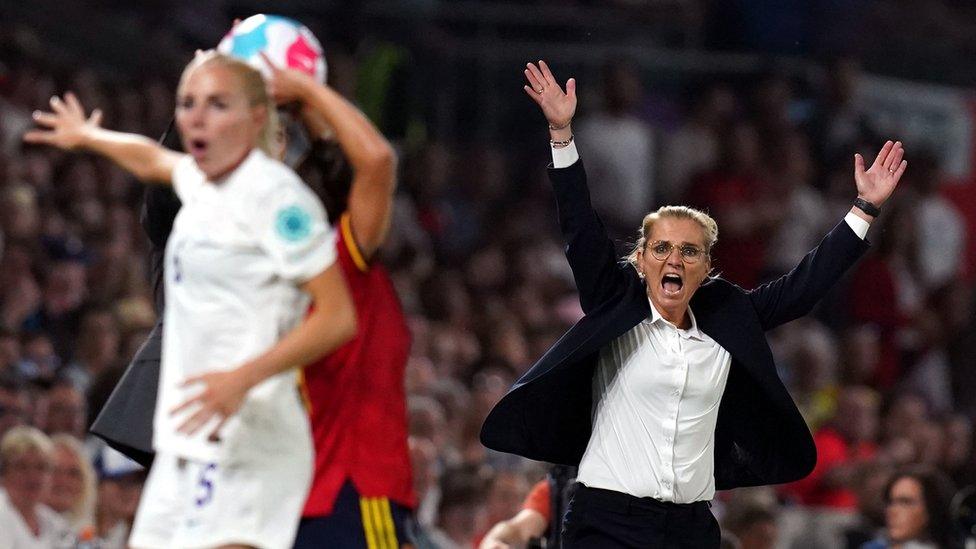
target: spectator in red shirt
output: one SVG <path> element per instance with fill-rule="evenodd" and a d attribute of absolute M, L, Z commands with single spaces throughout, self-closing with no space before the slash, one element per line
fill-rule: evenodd
<path fill-rule="evenodd" d="M 879 422 L 879 399 L 874 391 L 864 386 L 849 386 L 844 388 L 838 398 L 836 413 L 832 422 L 819 430 L 814 436 L 818 458 L 813 472 L 802 480 L 786 485 L 782 491 L 800 503 L 811 508 L 814 514 L 807 535 L 815 538 L 824 546 L 834 546 L 844 529 L 854 524 L 858 518 L 858 499 L 855 490 L 855 482 L 865 466 L 871 463 L 878 451 L 876 440 Z"/>
<path fill-rule="evenodd" d="M 879 404 L 877 396 L 872 390 L 862 386 L 852 386 L 844 388 L 839 397 L 834 421 L 817 432 L 814 437 L 817 448 L 818 460 L 813 472 L 807 477 L 788 486 L 787 492 L 793 495 L 802 504 L 839 510 L 857 510 L 857 499 L 852 487 L 854 478 L 862 464 L 875 456 L 878 448 L 876 442 L 879 420 Z"/>

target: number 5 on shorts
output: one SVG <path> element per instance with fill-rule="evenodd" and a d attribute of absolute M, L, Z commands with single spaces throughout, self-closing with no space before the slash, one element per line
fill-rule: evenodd
<path fill-rule="evenodd" d="M 199 477 L 199 481 L 197 485 L 198 494 L 195 500 L 196 507 L 200 508 L 204 506 L 212 500 L 214 488 L 213 481 L 214 474 L 216 470 L 216 463 L 211 463 L 202 469 Z"/>

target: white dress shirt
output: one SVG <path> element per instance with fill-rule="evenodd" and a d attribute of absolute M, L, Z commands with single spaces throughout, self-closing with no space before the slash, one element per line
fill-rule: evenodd
<path fill-rule="evenodd" d="M 686 330 L 679 329 L 662 317 L 651 303 L 651 316 L 601 349 L 593 380 L 593 427 L 589 443 L 579 466 L 578 480 L 587 486 L 612 490 L 640 497 L 652 497 L 661 501 L 685 503 L 711 499 L 714 494 L 714 438 L 719 406 L 731 364 L 730 353 L 698 329 L 694 313 L 689 309 L 692 326 Z"/>
<path fill-rule="evenodd" d="M 577 479 L 586 486 L 612 490 L 638 497 L 651 497 L 662 501 L 686 503 L 711 499 L 714 495 L 714 439 L 719 407 L 731 365 L 731 354 L 699 329 L 692 309 L 688 310 L 692 326 L 684 331 L 664 319 L 651 302 L 651 316 L 601 349 L 593 380 L 592 433 L 580 464 Z M 553 167 L 562 168 L 572 165 L 580 158 L 574 142 L 565 147 L 552 147 Z M 851 212 L 844 219 L 860 239 L 865 237 L 869 223 Z"/>

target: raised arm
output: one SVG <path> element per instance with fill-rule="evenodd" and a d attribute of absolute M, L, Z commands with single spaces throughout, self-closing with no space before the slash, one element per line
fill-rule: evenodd
<path fill-rule="evenodd" d="M 575 79 L 568 79 L 565 93 L 546 64 L 541 60 L 538 65 L 528 63 L 524 73 L 529 84 L 524 87 L 525 92 L 540 107 L 549 125 L 554 164 L 549 173 L 556 199 L 560 226 L 566 247 L 565 252 L 574 275 L 583 311 L 588 312 L 604 301 L 618 289 L 623 273 L 618 264 L 615 248 L 597 214 L 592 207 L 583 164 L 579 159 L 572 137 L 571 123 L 577 104 Z"/>
<path fill-rule="evenodd" d="M 857 198 L 866 202 L 852 208 L 847 218 L 835 227 L 814 250 L 808 253 L 790 273 L 748 293 L 764 329 L 768 330 L 807 314 L 867 248 L 864 238 L 868 224 L 874 220 L 874 214 L 894 191 L 907 166 L 907 161 L 903 160 L 904 152 L 901 142 L 888 141 L 882 148 L 871 167 L 865 171 L 863 158 L 857 153 L 854 160 L 854 176 L 857 192 Z M 859 223 L 862 227 L 860 232 L 855 228 Z M 867 212 L 861 206 L 872 211 Z"/>
<path fill-rule="evenodd" d="M 348 200 L 348 213 L 355 243 L 367 261 L 380 246 L 388 233 L 394 192 L 396 185 L 396 155 L 391 145 L 361 111 L 331 88 L 319 84 L 309 76 L 296 70 L 279 69 L 265 58 L 272 70 L 269 86 L 275 99 L 279 104 L 297 101 L 302 105 L 303 117 L 315 136 L 321 136 L 324 128 L 331 128 L 339 145 L 353 167 L 353 178 Z"/>
<path fill-rule="evenodd" d="M 102 113 L 97 109 L 86 118 L 84 108 L 73 93 L 67 92 L 63 100 L 55 95 L 50 101 L 52 112 L 34 111 L 33 116 L 36 123 L 45 129 L 32 130 L 23 135 L 27 143 L 50 145 L 65 150 L 86 150 L 106 157 L 139 179 L 147 183 L 170 184 L 173 170 L 181 155 L 162 147 L 152 140 L 140 135 L 111 131 L 100 127 Z"/>

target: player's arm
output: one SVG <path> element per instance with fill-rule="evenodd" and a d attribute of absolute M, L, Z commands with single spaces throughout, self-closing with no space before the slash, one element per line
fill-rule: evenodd
<path fill-rule="evenodd" d="M 365 259 L 371 258 L 384 240 L 388 232 L 394 192 L 396 185 L 396 155 L 391 145 L 361 111 L 331 88 L 319 84 L 307 75 L 295 70 L 277 68 L 265 57 L 273 72 L 268 84 L 278 104 L 299 101 L 302 106 L 303 118 L 314 135 L 322 135 L 324 128 L 331 128 L 339 145 L 353 168 L 353 177 L 348 202 L 348 212 L 355 242 Z"/>
<path fill-rule="evenodd" d="M 107 130 L 100 127 L 102 112 L 97 109 L 86 118 L 84 108 L 73 93 L 68 92 L 63 100 L 56 96 L 50 99 L 51 112 L 35 111 L 32 117 L 41 128 L 29 131 L 23 136 L 27 143 L 50 145 L 65 150 L 86 150 L 106 157 L 144 182 L 166 184 L 171 182 L 173 170 L 182 154 L 163 148 L 152 140 L 140 135 Z"/>
<path fill-rule="evenodd" d="M 543 535 L 547 527 L 547 521 L 541 513 L 532 509 L 523 509 L 512 518 L 498 523 L 490 529 L 481 542 L 478 549 L 507 549 L 511 547 L 522 547 L 532 539 Z"/>
<path fill-rule="evenodd" d="M 338 263 L 333 263 L 329 268 L 302 285 L 302 289 L 311 295 L 313 303 L 312 311 L 301 324 L 287 334 L 265 353 L 229 371 L 213 372 L 188 378 L 182 385 L 186 386 L 200 384 L 203 390 L 171 411 L 174 415 L 192 409 L 196 410 L 180 426 L 179 431 L 192 435 L 217 415 L 221 420 L 213 432 L 218 431 L 225 420 L 240 408 L 248 390 L 270 377 L 299 365 L 307 364 L 332 351 L 352 338 L 357 331 L 354 305 Z"/>

